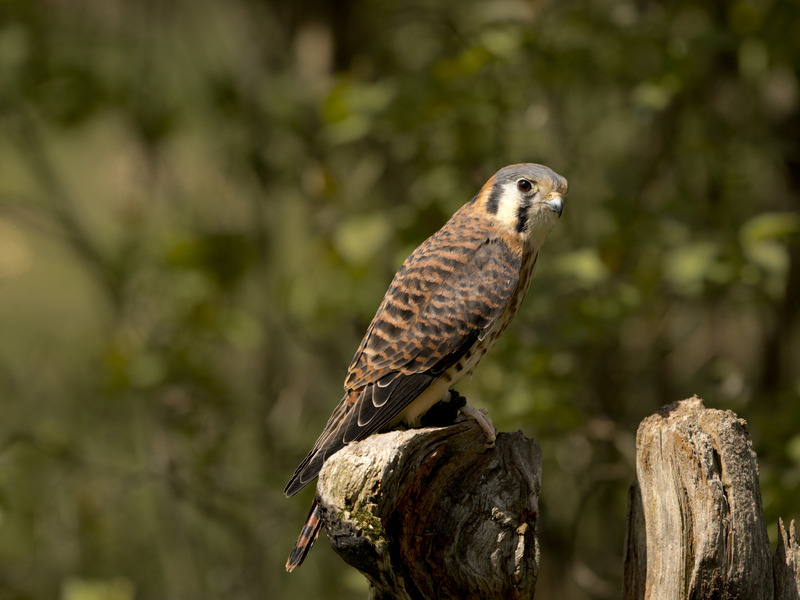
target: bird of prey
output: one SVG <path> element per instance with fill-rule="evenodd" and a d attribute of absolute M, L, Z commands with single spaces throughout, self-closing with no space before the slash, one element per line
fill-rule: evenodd
<path fill-rule="evenodd" d="M 283 492 L 289 498 L 318 476 L 324 461 L 344 446 L 403 424 L 414 425 L 433 405 L 450 397 L 450 389 L 471 372 L 500 336 L 517 311 L 527 291 L 541 247 L 562 211 L 568 185 L 567 180 L 544 165 L 529 163 L 506 166 L 489 179 L 475 197 L 459 209 L 442 228 L 420 245 L 405 261 L 393 279 L 349 367 L 344 386 L 345 393 L 309 454 L 300 464 Z M 285 567 L 289 572 L 301 564 L 316 539 L 321 526 L 320 509 L 315 500 L 304 527 Z M 488 440 L 493 442 L 494 430 L 492 426 Z M 471 416 L 484 416 L 473 408 Z"/>

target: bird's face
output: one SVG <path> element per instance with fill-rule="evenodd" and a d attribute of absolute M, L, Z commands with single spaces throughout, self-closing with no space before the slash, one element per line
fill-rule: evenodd
<path fill-rule="evenodd" d="M 545 166 L 531 163 L 507 166 L 498 172 L 486 184 L 479 195 L 479 199 L 483 202 L 483 207 L 494 225 L 512 234 L 520 236 L 525 242 L 539 247 L 563 211 L 563 204 L 569 184 L 566 179 Z"/>

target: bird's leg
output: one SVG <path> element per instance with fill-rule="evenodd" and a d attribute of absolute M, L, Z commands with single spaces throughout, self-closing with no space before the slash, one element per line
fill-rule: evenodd
<path fill-rule="evenodd" d="M 477 409 L 467 404 L 466 404 L 460 408 L 462 415 L 461 420 L 468 418 L 476 421 L 483 430 L 486 436 L 486 443 L 487 447 L 493 447 L 496 439 L 496 430 L 491 420 L 488 416 L 486 409 Z"/>
<path fill-rule="evenodd" d="M 461 422 L 467 419 L 474 419 L 485 433 L 487 447 L 492 447 L 496 439 L 496 430 L 485 409 L 477 409 L 467 404 L 466 398 L 454 390 L 449 390 L 448 394 L 440 401 L 435 404 L 421 417 L 420 426 L 425 427 L 446 426 Z"/>
<path fill-rule="evenodd" d="M 449 390 L 448 394 L 440 401 L 433 405 L 422 417 L 419 424 L 424 427 L 447 426 L 456 423 L 459 415 L 459 409 L 462 409 L 467 404 L 466 399 L 454 390 Z"/>
<path fill-rule="evenodd" d="M 426 427 L 451 425 L 469 419 L 475 420 L 485 433 L 487 447 L 492 447 L 496 439 L 496 430 L 485 409 L 477 409 L 467 404 L 466 398 L 454 390 L 449 390 L 448 394 L 443 399 L 432 406 L 421 418 L 420 425 Z"/>

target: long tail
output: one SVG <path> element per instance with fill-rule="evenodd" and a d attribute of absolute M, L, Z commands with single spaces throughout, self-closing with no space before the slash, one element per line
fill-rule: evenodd
<path fill-rule="evenodd" d="M 291 572 L 296 568 L 300 566 L 311 549 L 319 534 L 322 525 L 320 508 L 316 500 L 313 503 L 307 519 L 298 539 L 286 562 L 286 571 Z"/>

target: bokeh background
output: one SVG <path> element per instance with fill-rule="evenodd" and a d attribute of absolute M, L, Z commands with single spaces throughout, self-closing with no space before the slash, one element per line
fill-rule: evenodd
<path fill-rule="evenodd" d="M 748 421 L 759 458 L 765 512 L 773 540 L 777 518 L 800 517 L 800 48 L 800 4 L 791 0 L 679 1 L 361 0 L 229 1 L 3 0 L 0 14 L 0 598 L 79 600 L 263 598 L 365 598 L 366 582 L 332 553 L 323 537 L 302 569 L 288 576 L 282 566 L 306 515 L 312 489 L 288 501 L 281 490 L 340 398 L 345 369 L 397 266 L 499 168 L 513 162 L 544 162 L 571 181 L 564 215 L 547 242 L 529 295 L 513 325 L 461 392 L 489 411 L 501 431 L 521 429 L 544 447 L 540 596 L 572 599 L 617 598 L 620 587 L 626 492 L 632 480 L 635 426 L 661 405 L 697 393 L 712 407 L 732 409 Z"/>

